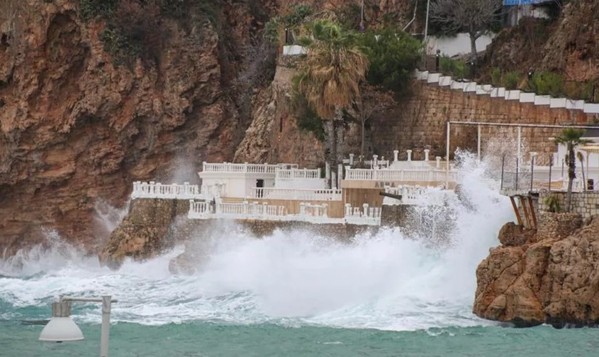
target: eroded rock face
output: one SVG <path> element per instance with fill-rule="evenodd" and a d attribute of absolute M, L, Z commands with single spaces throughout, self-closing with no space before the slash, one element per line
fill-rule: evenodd
<path fill-rule="evenodd" d="M 525 72 L 529 70 L 561 73 L 567 81 L 592 82 L 599 80 L 599 3 L 595 0 L 579 0 L 567 2 L 563 7 L 560 17 L 553 22 L 536 18 L 523 18 L 516 27 L 504 29 L 486 50 L 484 61 L 490 69 L 498 67 L 505 70 Z M 484 80 L 490 80 L 490 73 Z"/>
<path fill-rule="evenodd" d="M 162 17 L 157 25 L 166 37 L 155 61 L 134 61 L 131 65 L 117 64 L 112 56 L 104 50 L 102 34 L 106 24 L 100 18 L 84 21 L 79 14 L 78 0 L 40 1 L 8 0 L 0 3 L 0 151 L 0 255 L 9 255 L 22 248 L 44 240 L 44 230 L 55 230 L 64 238 L 93 251 L 103 244 L 108 234 L 94 219 L 94 204 L 102 200 L 116 207 L 124 206 L 133 180 L 194 180 L 202 161 L 230 161 L 251 120 L 243 110 L 246 98 L 236 95 L 256 85 L 257 78 L 252 72 L 264 72 L 262 66 L 250 66 L 250 54 L 258 46 L 256 36 L 264 21 L 255 14 L 269 12 L 270 1 L 256 1 L 250 5 L 226 0 L 218 9 L 217 24 L 203 19 L 201 13 L 188 14 L 195 20 L 193 27 L 171 17 Z M 187 167 L 176 167 L 183 161 Z"/>
<path fill-rule="evenodd" d="M 186 215 L 189 208 L 189 202 L 185 200 L 145 199 L 137 199 L 131 203 L 129 213 L 122 223 L 111 234 L 107 244 L 103 248 L 99 255 L 100 263 L 114 269 L 119 268 L 127 257 L 136 260 L 142 260 L 149 259 L 163 253 L 165 249 L 172 248 L 183 234 L 187 238 L 188 226 L 199 222 L 187 219 Z"/>
<path fill-rule="evenodd" d="M 512 322 L 519 326 L 530 326 L 548 322 L 558 327 L 566 324 L 583 325 L 596 325 L 599 321 L 599 276 L 599 217 L 594 218 L 588 225 L 580 228 L 582 221 L 579 215 L 560 213 L 545 213 L 541 217 L 539 226 L 544 228 L 526 239 L 517 233 L 520 229 L 511 222 L 502 228 L 502 246 L 491 249 L 489 256 L 481 262 L 477 270 L 477 288 L 473 312 L 481 317 L 498 321 Z M 567 234 L 565 226 L 570 230 Z"/>

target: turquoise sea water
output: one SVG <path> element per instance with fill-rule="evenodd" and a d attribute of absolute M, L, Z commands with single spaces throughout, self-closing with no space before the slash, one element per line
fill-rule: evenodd
<path fill-rule="evenodd" d="M 168 268 L 170 260 L 182 252 L 182 246 L 146 262 L 127 261 L 118 272 L 100 266 L 95 257 L 86 257 L 50 231 L 47 236 L 54 242 L 49 249 L 36 248 L 0 262 L 0 356 L 93 356 L 99 354 L 101 311 L 97 304 L 74 304 L 72 315 L 87 337 L 84 341 L 69 343 L 42 343 L 37 340 L 45 322 L 51 315 L 50 303 L 60 295 L 87 297 L 111 295 L 119 301 L 112 306 L 110 356 L 503 356 L 599 356 L 599 329 L 555 329 L 545 326 L 526 329 L 516 329 L 479 319 L 471 313 L 476 286 L 475 273 L 478 264 L 498 242 L 496 236 L 501 226 L 513 218 L 509 201 L 497 194 L 496 185 L 484 176 L 484 167 L 475 166 L 463 171 L 460 179 L 468 205 L 454 199 L 445 206 L 419 210 L 410 218 L 426 223 L 432 216 L 439 222 L 453 222 L 448 226 L 423 227 L 418 233 L 407 233 L 400 229 L 383 230 L 372 236 L 358 236 L 348 243 L 299 231 L 290 234 L 277 231 L 271 236 L 256 240 L 231 222 L 217 222 L 212 235 L 195 238 L 199 251 L 198 272 L 191 275 L 172 275 Z"/>
<path fill-rule="evenodd" d="M 548 357 L 577 356 L 597 356 L 599 352 L 598 329 L 568 329 L 558 330 L 544 326 L 526 329 L 507 328 L 494 326 L 461 328 L 456 327 L 409 331 L 383 331 L 368 329 L 331 328 L 310 326 L 292 327 L 271 324 L 241 325 L 203 322 L 171 324 L 159 326 L 146 326 L 128 323 L 118 323 L 111 327 L 110 356 L 322 356 L 489 356 L 544 356 Z M 0 356 L 96 356 L 99 350 L 100 330 L 99 325 L 79 324 L 87 339 L 74 343 L 44 343 L 36 341 L 43 326 L 0 321 Z"/>

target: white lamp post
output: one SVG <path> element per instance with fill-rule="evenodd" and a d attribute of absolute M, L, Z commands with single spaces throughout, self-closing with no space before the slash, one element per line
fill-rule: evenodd
<path fill-rule="evenodd" d="M 38 340 L 54 342 L 73 341 L 83 340 L 84 337 L 80 329 L 70 317 L 72 302 L 102 302 L 102 307 L 101 343 L 100 346 L 100 357 L 108 357 L 109 335 L 111 304 L 113 302 L 117 303 L 117 300 L 112 300 L 110 296 L 103 296 L 100 298 L 82 298 L 66 297 L 60 296 L 59 301 L 52 304 L 52 317 L 48 323 L 43 329 Z"/>

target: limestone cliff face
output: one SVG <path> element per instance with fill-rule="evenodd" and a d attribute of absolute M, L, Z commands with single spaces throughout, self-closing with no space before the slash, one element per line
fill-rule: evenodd
<path fill-rule="evenodd" d="M 560 327 L 570 323 L 577 326 L 599 324 L 599 224 L 599 218 L 595 217 L 589 224 L 583 226 L 581 217 L 576 214 L 558 214 L 546 213 L 541 216 L 538 232 L 528 232 L 510 222 L 502 229 L 499 236 L 502 246 L 490 250 L 490 254 L 477 268 L 477 288 L 474 309 L 474 313 L 483 318 L 499 321 L 511 322 L 521 326 L 528 326 L 545 323 Z"/>
<path fill-rule="evenodd" d="M 311 132 L 298 129 L 295 113 L 292 104 L 292 79 L 296 72 L 295 68 L 289 64 L 292 60 L 282 61 L 277 67 L 274 79 L 270 86 L 259 93 L 255 98 L 252 115 L 253 120 L 235 154 L 234 162 L 269 163 L 286 162 L 297 163 L 302 167 L 314 167 L 321 166 L 324 162 L 324 152 L 322 142 Z"/>
<path fill-rule="evenodd" d="M 586 81 L 593 82 L 599 81 L 599 2 L 592 0 L 569 1 L 563 8 L 561 15 L 554 23 L 548 23 L 544 20 L 528 18 L 521 21 L 519 26 L 509 29 L 503 30 L 487 49 L 485 57 L 485 61 L 489 68 L 497 67 L 507 71 L 520 71 L 524 73 L 530 69 L 544 71 L 551 71 L 562 74 L 566 80 L 582 82 Z"/>
<path fill-rule="evenodd" d="M 173 180 L 177 162 L 187 163 L 184 178 L 193 178 L 202 160 L 230 160 L 250 121 L 249 115 L 243 111 L 248 98 L 237 94 L 251 92 L 250 88 L 256 84 L 256 72 L 263 73 L 264 58 L 253 53 L 258 46 L 256 33 L 265 21 L 258 16 L 269 11 L 270 1 L 246 3 L 225 0 L 216 15 L 218 24 L 202 19 L 202 13 L 188 14 L 196 20 L 192 26 L 167 17 L 161 18 L 157 26 L 168 35 L 155 62 L 149 63 L 137 60 L 130 66 L 116 64 L 111 55 L 105 51 L 101 36 L 106 24 L 100 19 L 84 21 L 79 14 L 79 2 L 74 0 L 39 1 L 35 0 L 19 1 L 7 0 L 0 4 L 0 19 L 0 253 L 9 254 L 17 249 L 43 240 L 43 230 L 56 230 L 65 238 L 93 248 L 107 234 L 94 220 L 94 204 L 102 199 L 119 208 L 125 203 L 132 181 L 150 179 Z M 250 57 L 261 62 L 250 66 Z"/>

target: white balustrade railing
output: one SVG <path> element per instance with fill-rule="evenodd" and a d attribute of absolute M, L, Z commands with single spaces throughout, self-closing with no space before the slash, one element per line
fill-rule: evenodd
<path fill-rule="evenodd" d="M 285 206 L 278 206 L 261 204 L 256 202 L 250 203 L 246 201 L 241 203 L 215 203 L 190 201 L 190 206 L 188 214 L 188 218 L 194 219 L 211 218 L 251 219 L 260 218 L 264 220 L 281 220 L 281 217 L 285 217 L 287 213 Z"/>
<path fill-rule="evenodd" d="M 458 174 L 454 171 L 445 172 L 445 170 L 431 169 L 381 169 L 377 170 L 365 169 L 347 169 L 345 179 L 348 180 L 365 180 L 395 182 L 409 181 L 432 182 L 441 182 L 447 180 L 455 183 Z"/>
<path fill-rule="evenodd" d="M 328 217 L 328 205 L 326 204 L 311 204 L 302 202 L 301 204 L 300 202 L 299 216 L 324 217 Z"/>
<path fill-rule="evenodd" d="M 291 169 L 276 169 L 276 173 L 275 178 L 278 179 L 320 179 L 321 173 L 320 169 L 297 169 L 293 168 Z"/>
<path fill-rule="evenodd" d="M 191 185 L 187 182 L 182 185 L 180 184 L 162 184 L 154 181 L 146 182 L 137 181 L 133 183 L 133 189 L 131 195 L 131 199 L 144 198 L 177 199 L 202 199 L 203 196 L 198 185 Z"/>
<path fill-rule="evenodd" d="M 254 188 L 250 193 L 249 198 L 271 199 L 290 200 L 319 201 L 340 201 L 342 198 L 342 189 L 300 189 L 268 188 Z"/>
<path fill-rule="evenodd" d="M 367 204 L 362 205 L 362 207 L 353 207 L 349 204 L 345 204 L 345 222 L 350 224 L 365 225 L 381 225 L 381 218 L 382 208 L 378 207 L 371 207 Z"/>
<path fill-rule="evenodd" d="M 448 197 L 448 196 L 454 192 L 450 190 L 441 190 L 437 188 L 430 188 L 418 186 L 401 186 L 397 187 L 385 187 L 385 193 L 401 196 L 400 204 L 407 205 L 443 205 Z M 399 201 L 392 201 L 395 203 Z"/>
<path fill-rule="evenodd" d="M 342 224 L 371 225 L 380 225 L 381 208 L 367 206 L 346 209 L 346 215 L 342 218 L 332 218 L 328 216 L 328 204 L 312 204 L 301 201 L 298 214 L 289 214 L 284 206 L 280 206 L 261 204 L 257 202 L 229 203 L 218 203 L 190 201 L 190 206 L 188 214 L 188 218 L 193 219 L 210 219 L 214 218 L 245 219 L 269 221 L 307 222 L 318 224 Z"/>
<path fill-rule="evenodd" d="M 290 169 L 297 168 L 297 164 L 278 164 L 274 165 L 266 164 L 259 164 L 237 163 L 208 163 L 204 162 L 202 172 L 221 173 L 250 173 L 271 174 L 275 174 L 277 169 Z"/>

